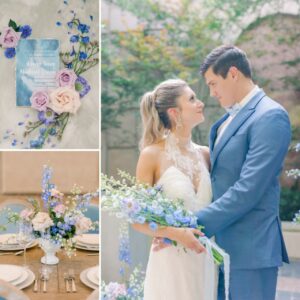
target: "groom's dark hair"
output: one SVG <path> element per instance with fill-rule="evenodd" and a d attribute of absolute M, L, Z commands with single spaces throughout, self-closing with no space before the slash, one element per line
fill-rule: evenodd
<path fill-rule="evenodd" d="M 236 67 L 244 76 L 248 78 L 252 78 L 251 69 L 250 64 L 246 55 L 246 53 L 237 47 L 232 45 L 222 45 L 212 50 L 207 56 L 202 64 L 200 68 L 200 72 L 203 77 L 208 70 L 211 66 L 213 71 L 216 75 L 220 75 L 224 78 L 226 78 L 229 70 L 232 66 Z"/>

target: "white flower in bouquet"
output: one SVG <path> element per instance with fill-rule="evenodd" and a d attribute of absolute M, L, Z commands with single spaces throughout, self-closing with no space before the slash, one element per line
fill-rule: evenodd
<path fill-rule="evenodd" d="M 54 223 L 52 219 L 50 217 L 48 213 L 44 212 L 38 212 L 34 218 L 32 220 L 33 229 L 36 231 L 38 231 L 44 233 L 50 226 L 54 225 Z"/>

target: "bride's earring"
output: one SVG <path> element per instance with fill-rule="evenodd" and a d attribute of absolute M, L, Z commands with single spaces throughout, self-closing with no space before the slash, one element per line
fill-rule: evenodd
<path fill-rule="evenodd" d="M 176 131 L 182 128 L 183 126 L 181 117 L 179 114 L 178 118 L 176 118 L 175 122 L 176 126 L 175 129 Z"/>

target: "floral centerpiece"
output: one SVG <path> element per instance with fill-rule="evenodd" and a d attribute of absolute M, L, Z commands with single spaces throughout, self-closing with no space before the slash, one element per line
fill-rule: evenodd
<path fill-rule="evenodd" d="M 63 247 L 69 257 L 75 253 L 76 240 L 74 237 L 95 228 L 98 224 L 98 222 L 92 222 L 90 218 L 85 217 L 84 213 L 92 198 L 98 197 L 98 192 L 82 194 L 79 188 L 76 185 L 71 192 L 71 196 L 67 196 L 66 200 L 64 194 L 58 191 L 57 186 L 50 182 L 52 175 L 52 169 L 46 165 L 44 168 L 42 183 L 42 193 L 43 207 L 40 207 L 39 202 L 34 199 L 28 199 L 33 208 L 31 209 L 26 208 L 19 214 L 11 212 L 9 216 L 9 221 L 31 224 L 34 236 L 39 239 L 42 246 L 46 240 L 58 248 Z"/>

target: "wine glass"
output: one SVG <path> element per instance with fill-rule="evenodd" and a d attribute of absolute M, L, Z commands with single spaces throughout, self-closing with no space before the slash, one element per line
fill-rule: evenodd
<path fill-rule="evenodd" d="M 19 224 L 19 230 L 16 236 L 17 243 L 18 242 L 23 248 L 24 253 L 23 254 L 23 266 L 25 267 L 29 267 L 27 266 L 26 255 L 26 249 L 29 245 L 34 239 L 33 230 L 32 226 L 30 222 L 26 222 L 22 221 Z"/>

